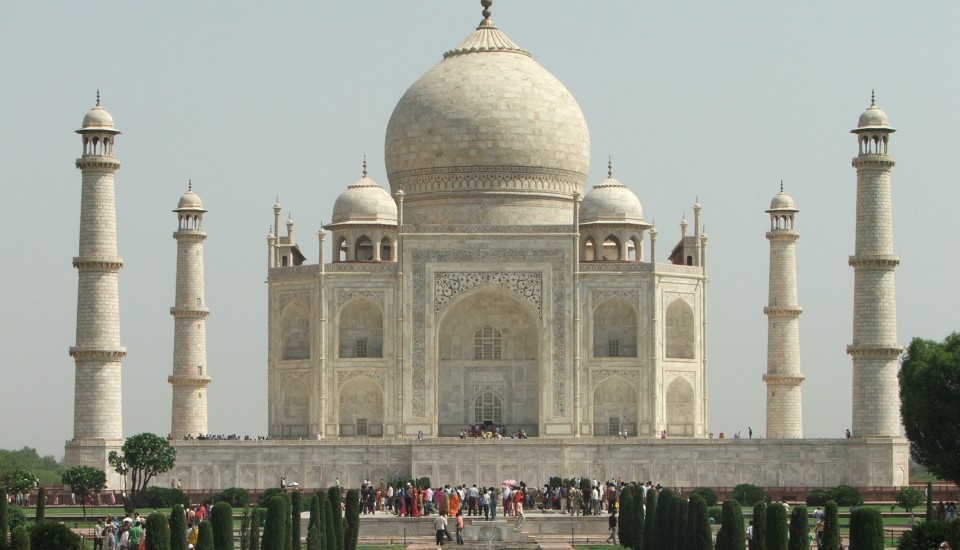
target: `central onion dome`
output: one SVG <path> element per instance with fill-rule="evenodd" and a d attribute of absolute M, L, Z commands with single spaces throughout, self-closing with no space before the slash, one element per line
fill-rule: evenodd
<path fill-rule="evenodd" d="M 573 194 L 582 193 L 589 166 L 590 153 L 589 132 L 581 109 L 567 88 L 499 30 L 490 19 L 489 9 L 484 10 L 484 20 L 460 46 L 444 54 L 444 59 L 427 72 L 407 90 L 395 108 L 386 130 L 385 163 L 392 192 L 403 190 L 405 224 L 568 224 L 572 222 Z M 487 9 L 491 2 L 484 0 Z"/>

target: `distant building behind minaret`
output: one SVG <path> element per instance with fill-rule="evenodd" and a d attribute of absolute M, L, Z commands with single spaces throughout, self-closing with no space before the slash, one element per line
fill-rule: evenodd
<path fill-rule="evenodd" d="M 769 211 L 771 225 L 766 237 L 770 243 L 768 306 L 763 309 L 768 319 L 767 372 L 762 378 L 767 387 L 766 437 L 773 439 L 803 438 L 802 417 L 801 385 L 804 380 L 800 368 L 799 319 L 802 309 L 797 303 L 796 242 L 800 236 L 795 227 L 795 216 L 798 211 L 792 198 L 785 193 L 781 184 L 780 192 L 773 198 Z"/>
<path fill-rule="evenodd" d="M 171 435 L 176 440 L 208 433 L 207 385 L 212 381 L 207 372 L 205 326 L 205 320 L 209 313 L 205 303 L 203 245 L 207 236 L 202 225 L 204 209 L 198 195 L 193 192 L 191 183 L 186 193 L 180 198 L 176 211 L 178 218 L 178 229 L 173 236 L 177 242 L 177 265 L 175 305 L 169 310 L 175 321 L 173 360 L 173 374 L 168 378 L 173 390 Z"/>
<path fill-rule="evenodd" d="M 859 119 L 857 128 L 851 131 L 858 137 L 858 156 L 851 162 L 857 173 L 855 254 L 849 258 L 849 264 L 854 270 L 853 343 L 846 348 L 853 362 L 853 433 L 855 437 L 883 436 L 896 437 L 900 435 L 898 380 L 899 358 L 902 348 L 897 342 L 895 284 L 894 272 L 900 260 L 893 252 L 893 231 L 891 185 L 890 177 L 895 161 L 888 153 L 888 139 L 895 129 L 889 126 L 887 115 L 871 99 L 871 104 Z"/>

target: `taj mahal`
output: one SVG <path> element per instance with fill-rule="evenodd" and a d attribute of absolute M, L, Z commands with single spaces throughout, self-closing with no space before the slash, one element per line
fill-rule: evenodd
<path fill-rule="evenodd" d="M 860 117 L 851 140 L 857 188 L 855 249 L 849 260 L 855 279 L 853 335 L 847 350 L 853 364 L 853 436 L 846 439 L 805 439 L 801 420 L 802 386 L 796 259 L 799 208 L 781 185 L 768 208 L 769 303 L 760 313 L 768 317 L 765 439 L 716 438 L 707 423 L 709 239 L 703 225 L 710 212 L 695 200 L 677 235 L 659 234 L 636 195 L 616 178 L 615 163 L 607 159 L 607 179 L 589 183 L 590 139 L 586 118 L 568 89 L 493 23 L 490 0 L 484 0 L 481 24 L 411 86 L 399 100 L 385 128 L 386 187 L 368 177 L 365 160 L 358 180 L 340 193 L 316 240 L 298 238 L 278 199 L 266 243 L 267 301 L 268 441 L 189 441 L 207 430 L 207 392 L 217 370 L 207 369 L 203 202 L 190 186 L 175 208 L 177 267 L 174 325 L 171 438 L 177 451 L 176 476 L 186 488 L 270 487 L 282 476 L 310 487 L 381 478 L 431 477 L 435 483 L 466 482 L 490 485 L 509 477 L 542 484 L 551 476 L 657 480 L 669 486 L 732 486 L 743 482 L 769 486 L 902 485 L 908 481 L 908 444 L 900 434 L 894 273 L 899 261 L 893 250 L 889 140 L 895 130 L 873 100 Z M 79 279 L 75 346 L 75 394 L 109 396 L 98 400 L 75 399 L 74 436 L 66 445 L 66 462 L 106 468 L 106 454 L 122 445 L 121 363 L 126 353 L 119 336 L 119 271 L 114 175 L 121 165 L 113 150 L 120 132 L 99 100 L 82 121 L 80 251 L 73 260 Z M 525 433 L 526 439 L 460 439 L 461 432 L 472 425 Z"/>

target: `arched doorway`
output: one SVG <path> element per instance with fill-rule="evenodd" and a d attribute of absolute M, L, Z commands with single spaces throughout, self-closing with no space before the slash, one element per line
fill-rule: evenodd
<path fill-rule="evenodd" d="M 539 319 L 529 304 L 496 285 L 484 285 L 460 296 L 441 312 L 436 333 L 437 363 L 437 390 L 438 432 L 440 436 L 455 436 L 470 425 L 486 423 L 503 424 L 508 433 L 523 429 L 528 436 L 539 435 L 541 375 L 541 333 Z"/>
<path fill-rule="evenodd" d="M 629 436 L 637 436 L 637 422 L 638 400 L 637 391 L 633 384 L 619 376 L 611 376 L 596 386 L 593 395 L 593 413 L 594 435 L 616 435 L 624 429 Z"/>
<path fill-rule="evenodd" d="M 339 390 L 339 435 L 344 436 L 357 436 L 362 437 L 383 435 L 384 410 L 383 401 L 383 392 L 376 382 L 366 376 L 358 375 L 348 380 Z"/>

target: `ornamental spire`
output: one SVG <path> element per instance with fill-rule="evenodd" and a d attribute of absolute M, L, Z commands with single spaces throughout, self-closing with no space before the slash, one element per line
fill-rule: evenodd
<path fill-rule="evenodd" d="M 100 97 L 100 93 L 99 89 L 97 89 L 96 94 L 96 106 L 100 107 L 100 101 L 101 101 Z"/>
<path fill-rule="evenodd" d="M 363 164 L 362 175 L 364 178 L 367 177 L 368 172 L 367 167 L 367 162 L 366 155 L 364 155 L 363 158 Z"/>
<path fill-rule="evenodd" d="M 612 178 L 612 155 L 608 155 L 608 178 Z"/>
<path fill-rule="evenodd" d="M 492 0 L 481 0 L 481 4 L 483 8 L 482 14 L 484 18 L 480 25 L 481 26 L 492 26 L 491 13 L 490 7 L 492 6 Z"/>

